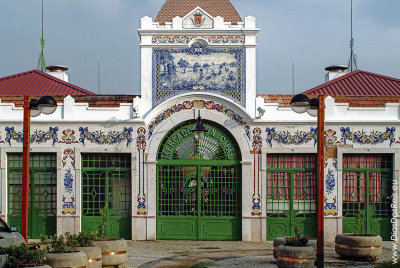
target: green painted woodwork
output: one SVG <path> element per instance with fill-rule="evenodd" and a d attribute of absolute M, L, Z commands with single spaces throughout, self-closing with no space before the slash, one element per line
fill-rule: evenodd
<path fill-rule="evenodd" d="M 157 168 L 157 205 L 157 239 L 202 240 L 241 240 L 241 175 L 240 165 L 224 166 L 198 166 L 173 165 L 169 166 L 163 165 L 158 165 Z"/>
<path fill-rule="evenodd" d="M 392 159 L 392 155 L 382 155 L 381 162 L 373 164 L 369 163 L 363 168 L 343 168 L 343 181 L 342 185 L 343 197 L 343 233 L 363 233 L 376 234 L 381 236 L 383 240 L 389 241 L 391 236 L 392 228 L 391 222 L 392 214 L 391 204 L 393 172 Z M 351 161 L 361 161 L 357 156 Z M 367 168 L 367 166 L 379 166 L 379 168 Z M 362 164 L 356 166 L 364 166 Z"/>
<path fill-rule="evenodd" d="M 56 154 L 48 154 L 30 153 L 30 160 L 29 197 L 28 224 L 28 238 L 39 238 L 43 235 L 50 235 L 56 233 L 56 229 L 57 181 Z M 7 169 L 8 173 L 8 223 L 12 226 L 17 226 L 20 230 L 21 222 L 21 209 L 22 187 L 22 154 L 12 154 L 7 154 L 8 165 Z"/>
<path fill-rule="evenodd" d="M 197 142 L 190 130 L 195 125 L 193 119 L 172 129 L 166 136 L 160 146 L 158 155 L 157 170 L 157 239 L 200 240 L 241 240 L 241 181 L 240 152 L 236 143 L 230 134 L 223 131 L 219 126 L 208 121 L 203 121 L 203 125 L 208 131 L 203 139 Z"/>
<path fill-rule="evenodd" d="M 131 239 L 131 158 L 130 154 L 82 154 L 82 231 L 99 231 L 103 221 L 104 208 L 108 200 L 108 208 L 106 211 L 106 228 L 105 233 L 108 238 L 118 238 Z"/>
<path fill-rule="evenodd" d="M 315 237 L 317 228 L 316 209 L 316 171 L 315 157 L 310 157 L 307 160 L 303 159 L 302 160 L 296 159 L 299 155 L 284 155 L 274 164 L 268 164 L 272 167 L 267 167 L 267 240 L 273 240 L 277 237 L 288 236 L 295 236 L 295 224 L 299 227 L 305 237 Z M 289 168 L 272 168 L 274 166 L 286 166 Z M 303 166 L 308 168 L 295 168 L 295 166 Z M 305 162 L 310 160 L 310 164 Z M 298 161 L 304 161 L 301 163 Z"/>

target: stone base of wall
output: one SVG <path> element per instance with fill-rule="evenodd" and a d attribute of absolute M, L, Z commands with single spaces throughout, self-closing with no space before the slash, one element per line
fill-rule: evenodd
<path fill-rule="evenodd" d="M 242 218 L 242 241 L 255 242 L 266 241 L 266 224 L 265 217 L 254 217 L 250 218 L 246 217 L 247 218 Z"/>
<path fill-rule="evenodd" d="M 334 243 L 335 239 L 335 237 L 339 232 L 340 234 L 342 229 L 340 225 L 340 229 L 338 221 L 339 222 L 337 217 L 325 217 L 324 220 L 324 242 L 327 243 Z"/>
<path fill-rule="evenodd" d="M 133 216 L 132 219 L 132 240 L 156 240 L 156 218 L 153 216 Z"/>
<path fill-rule="evenodd" d="M 65 234 L 66 232 L 73 233 L 77 233 L 81 231 L 81 220 L 80 216 L 57 216 L 57 235 Z"/>

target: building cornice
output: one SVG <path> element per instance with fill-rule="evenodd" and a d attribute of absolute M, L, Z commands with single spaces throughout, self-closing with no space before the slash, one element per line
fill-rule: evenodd
<path fill-rule="evenodd" d="M 236 35 L 240 34 L 243 35 L 257 35 L 260 30 L 258 28 L 254 29 L 203 29 L 199 30 L 187 29 L 139 29 L 137 30 L 140 36 L 150 36 L 162 34 L 175 35 L 179 35 L 183 34 L 188 35 Z"/>

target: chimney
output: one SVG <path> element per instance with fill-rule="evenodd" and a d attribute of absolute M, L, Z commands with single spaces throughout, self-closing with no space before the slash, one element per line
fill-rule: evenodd
<path fill-rule="evenodd" d="M 325 82 L 327 82 L 342 76 L 346 74 L 347 66 L 343 65 L 331 65 L 325 68 L 325 69 L 327 72 L 325 76 Z"/>
<path fill-rule="evenodd" d="M 53 66 L 48 66 L 46 67 L 47 73 L 53 76 L 66 82 L 68 82 L 68 76 L 66 72 L 69 69 L 65 66 L 59 65 L 51 65 Z"/>

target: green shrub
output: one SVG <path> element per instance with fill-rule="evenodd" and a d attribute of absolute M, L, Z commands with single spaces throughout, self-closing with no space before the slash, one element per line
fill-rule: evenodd
<path fill-rule="evenodd" d="M 295 237 L 286 238 L 285 246 L 302 247 L 304 247 L 308 245 L 308 239 L 304 237 L 302 237 L 302 233 L 298 225 L 296 224 L 294 225 Z"/>
<path fill-rule="evenodd" d="M 93 246 L 93 242 L 96 237 L 96 233 L 94 232 L 81 232 L 76 235 L 70 235 L 70 233 L 67 237 L 67 241 L 71 241 L 68 243 L 76 245 L 74 246 L 76 247 L 89 247 Z"/>
<path fill-rule="evenodd" d="M 40 244 L 41 244 L 45 245 L 48 252 L 51 253 L 69 253 L 74 252 L 76 251 L 77 243 L 75 238 L 73 237 L 76 235 L 71 235 L 70 233 L 66 233 L 66 236 L 60 235 L 61 236 L 53 235 L 48 238 L 44 236 L 41 237 Z"/>
<path fill-rule="evenodd" d="M 300 238 L 290 238 L 286 239 L 286 241 L 285 245 L 288 246 L 300 247 L 304 247 L 308 245 L 308 239 L 304 237 Z"/>
<path fill-rule="evenodd" d="M 383 261 L 385 262 L 375 264 L 374 267 L 381 268 L 400 268 L 400 260 L 399 258 L 396 262 L 398 263 L 394 263 L 394 261 L 393 260 L 387 261 Z"/>
<path fill-rule="evenodd" d="M 6 255 L 5 267 L 19 267 L 34 266 L 38 266 L 42 265 L 45 259 L 44 255 L 47 250 L 38 248 L 34 250 L 29 249 L 24 243 L 20 245 L 13 245 L 8 247 L 2 248 L 0 246 L 0 255 Z"/>

